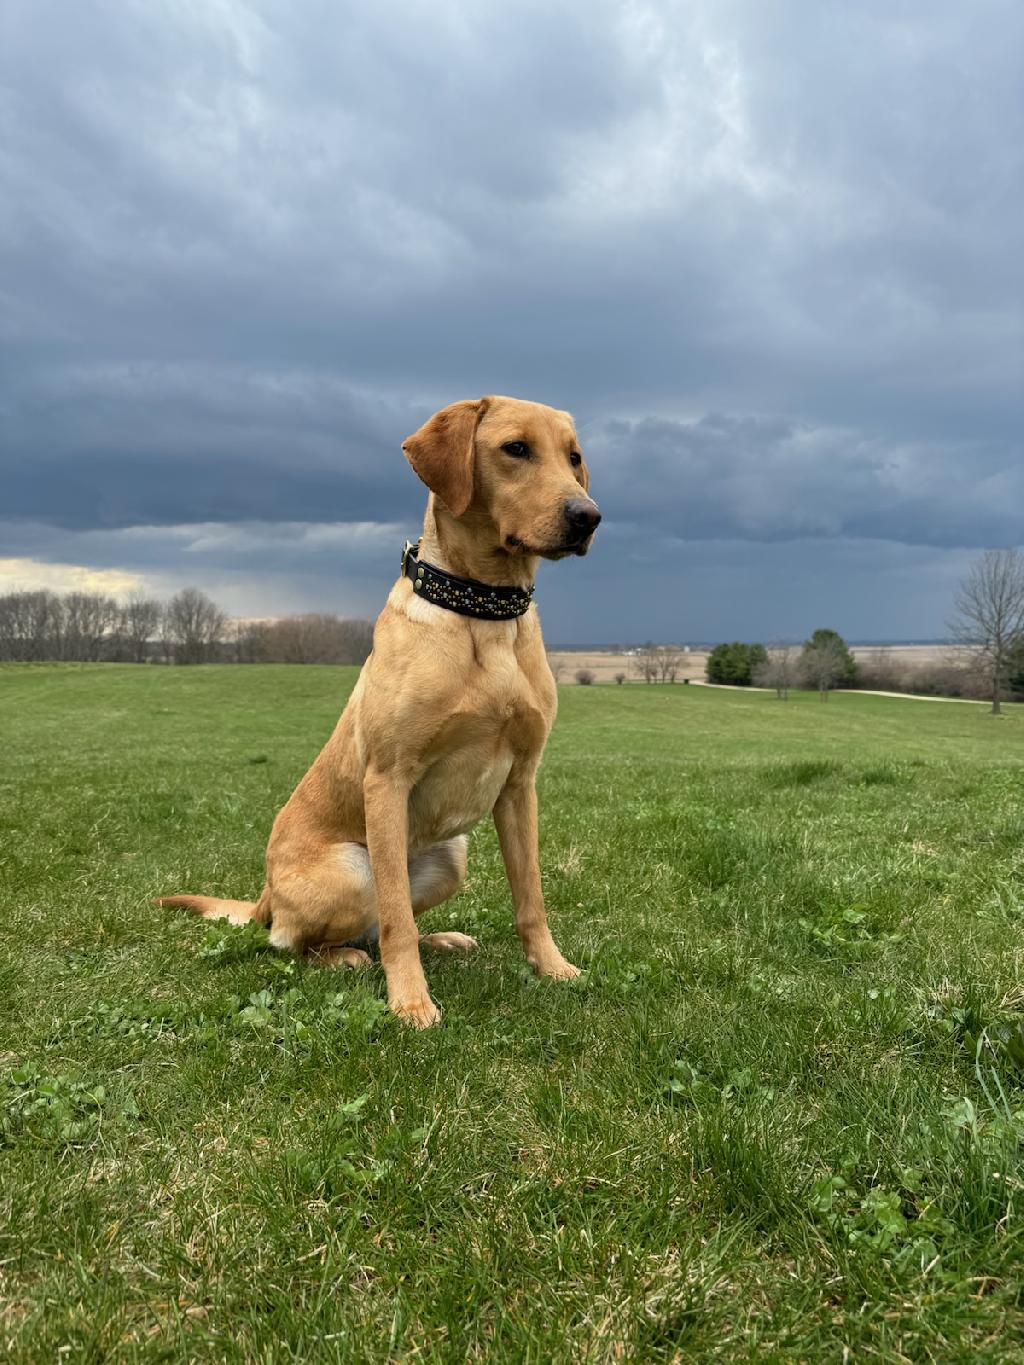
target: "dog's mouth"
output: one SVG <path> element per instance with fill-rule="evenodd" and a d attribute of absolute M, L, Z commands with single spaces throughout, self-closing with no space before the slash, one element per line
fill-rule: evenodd
<path fill-rule="evenodd" d="M 578 556 L 586 555 L 590 547 L 594 532 L 590 531 L 581 537 L 568 539 L 556 546 L 541 547 L 531 545 L 514 535 L 506 536 L 505 546 L 512 553 L 523 555 L 533 555 L 550 560 L 556 560 L 573 555 Z"/>

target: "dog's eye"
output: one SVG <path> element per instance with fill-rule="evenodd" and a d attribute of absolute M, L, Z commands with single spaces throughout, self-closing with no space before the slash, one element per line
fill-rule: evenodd
<path fill-rule="evenodd" d="M 582 454 L 578 451 L 575 450 L 569 453 L 570 462 L 573 467 L 579 467 L 582 462 Z"/>
<path fill-rule="evenodd" d="M 503 444 L 501 448 L 504 452 L 513 457 L 521 459 L 529 458 L 530 452 L 529 447 L 523 441 L 512 441 Z"/>

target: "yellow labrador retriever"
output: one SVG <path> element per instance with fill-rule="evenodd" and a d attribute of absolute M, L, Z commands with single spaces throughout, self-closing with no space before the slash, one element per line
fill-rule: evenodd
<path fill-rule="evenodd" d="M 392 1012 L 421 1029 L 440 1021 L 421 964 L 419 948 L 472 949 L 475 940 L 457 933 L 418 934 L 414 918 L 457 892 L 466 872 L 467 832 L 492 811 L 515 905 L 516 926 L 528 961 L 539 974 L 566 980 L 579 973 L 561 954 L 548 927 L 541 886 L 535 777 L 556 710 L 556 692 L 531 599 L 538 560 L 586 554 L 601 515 L 588 494 L 588 476 L 571 415 L 539 404 L 495 396 L 455 403 L 437 413 L 402 446 L 411 466 L 430 490 L 421 542 L 403 555 L 403 569 L 375 626 L 373 648 L 334 732 L 274 822 L 267 854 L 267 882 L 257 903 L 193 896 L 165 896 L 158 903 L 237 923 L 253 920 L 269 926 L 274 947 L 356 967 L 370 962 L 359 943 L 378 937 Z"/>

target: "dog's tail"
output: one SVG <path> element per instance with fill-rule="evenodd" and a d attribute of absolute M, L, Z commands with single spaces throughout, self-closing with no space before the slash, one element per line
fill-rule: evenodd
<path fill-rule="evenodd" d="M 181 908 L 208 919 L 225 919 L 236 925 L 254 922 L 264 925 L 271 924 L 270 898 L 269 891 L 266 886 L 257 902 L 251 902 L 196 895 L 177 895 L 157 898 L 155 904 L 168 908 Z"/>

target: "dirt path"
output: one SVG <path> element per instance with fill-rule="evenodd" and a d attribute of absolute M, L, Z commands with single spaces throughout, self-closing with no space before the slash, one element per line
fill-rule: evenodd
<path fill-rule="evenodd" d="M 848 691 L 855 695 L 870 695 L 931 702 L 946 702 L 982 706 L 990 706 L 991 702 L 983 700 L 947 697 L 870 689 L 851 688 L 835 690 Z M 772 692 L 775 688 L 719 684 L 714 684 L 704 680 L 690 679 L 690 685 L 707 687 L 723 690 L 730 690 Z M 1004 702 L 1004 705 L 1012 705 L 1015 703 Z"/>

